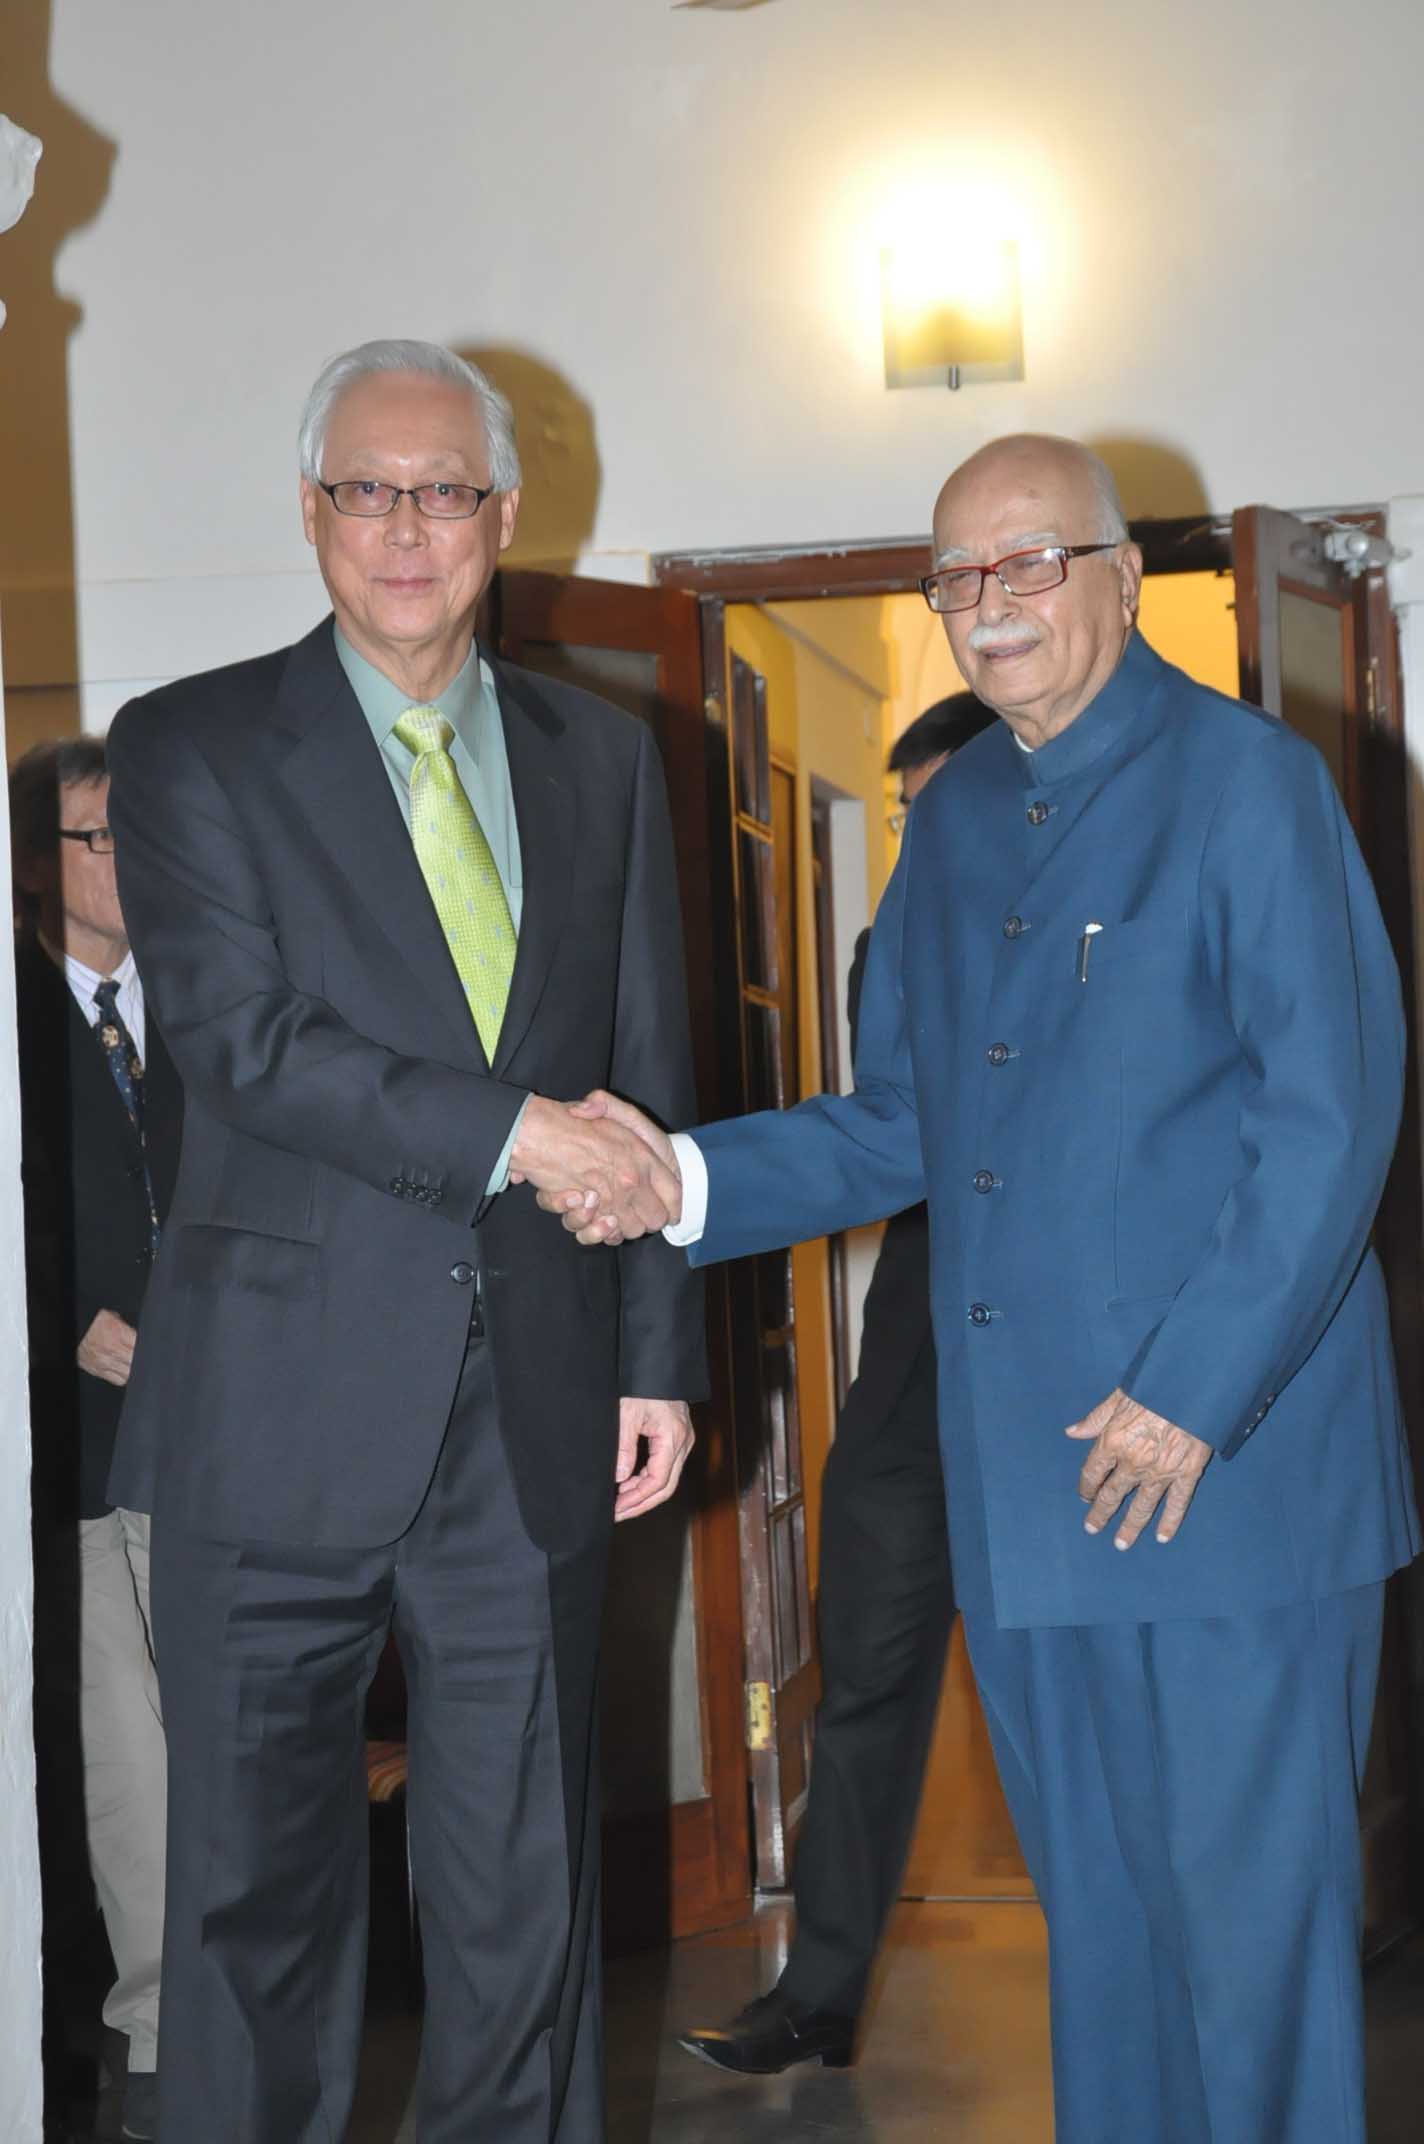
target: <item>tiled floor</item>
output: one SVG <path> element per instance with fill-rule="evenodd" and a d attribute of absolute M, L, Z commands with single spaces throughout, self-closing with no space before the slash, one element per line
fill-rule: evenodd
<path fill-rule="evenodd" d="M 850 2073 L 804 2069 L 766 2080 L 731 2078 L 687 2057 L 674 2044 L 675 2032 L 691 2022 L 721 2020 L 775 1976 L 787 1924 L 784 1909 L 771 1908 L 752 1929 L 698 1939 L 665 1952 L 614 1962 L 608 1983 L 610 2144 L 854 2144 L 1051 2144 L 1044 1937 L 1036 1907 L 1017 1904 L 963 1906 L 944 1904 L 903 1906 L 894 1925 L 860 2062 Z M 1373 1968 L 1368 1982 L 1371 2076 L 1371 2144 L 1417 2144 L 1424 2131 L 1424 1938 Z M 416 2026 L 390 2014 L 372 2018 L 359 2114 L 348 2144 L 416 2144 L 413 2122 L 399 2123 L 415 2055 Z"/>
<path fill-rule="evenodd" d="M 675 2031 L 691 2023 L 721 2020 L 775 1977 L 788 1926 L 785 1908 L 765 1910 L 753 1926 L 613 1963 L 608 1978 L 610 2144 L 866 2144 L 1051 2144 L 1043 1928 L 1035 1906 L 907 1904 L 894 1923 L 860 2062 L 853 2072 L 800 2070 L 766 2080 L 731 2078 L 687 2057 L 674 2044 Z M 1373 1968 L 1368 1983 L 1371 2078 L 1371 2144 L 1417 2144 L 1424 2131 L 1424 1937 Z M 417 2144 L 409 2102 L 419 2038 L 419 2018 L 407 2007 L 396 1974 L 374 1971 L 358 2108 L 347 2144 Z M 111 2140 L 118 2135 L 118 2092 L 112 2088 L 99 2103 L 93 2138 Z"/>

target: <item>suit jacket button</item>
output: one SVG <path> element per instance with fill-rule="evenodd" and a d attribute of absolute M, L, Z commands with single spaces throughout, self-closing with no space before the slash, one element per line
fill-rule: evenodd
<path fill-rule="evenodd" d="M 991 1046 L 987 1052 L 988 1063 L 995 1067 L 1001 1067 L 1009 1061 L 1010 1053 L 1008 1046 L 1000 1042 Z"/>
<path fill-rule="evenodd" d="M 466 1261 L 458 1261 L 450 1268 L 450 1277 L 453 1282 L 466 1287 L 473 1282 L 475 1275 L 475 1268 Z"/>
<path fill-rule="evenodd" d="M 1030 806 L 1027 811 L 1027 819 L 1032 826 L 1037 827 L 1045 823 L 1049 815 L 1049 807 L 1041 801 L 1037 801 Z"/>
<path fill-rule="evenodd" d="M 970 1306 L 968 1315 L 971 1323 L 979 1327 L 985 1326 L 991 1321 L 992 1313 L 989 1307 L 981 1302 L 975 1302 Z"/>
<path fill-rule="evenodd" d="M 992 1172 L 982 1169 L 976 1172 L 972 1180 L 974 1190 L 981 1195 L 990 1193 L 996 1186 L 996 1180 Z"/>
<path fill-rule="evenodd" d="M 398 1176 L 391 1179 L 388 1187 L 392 1194 L 400 1196 L 405 1194 L 407 1187 L 405 1179 Z"/>
<path fill-rule="evenodd" d="M 1004 938 L 1011 940 L 1017 939 L 1024 932 L 1027 927 L 1022 918 L 1016 915 L 1010 915 L 1002 925 Z"/>

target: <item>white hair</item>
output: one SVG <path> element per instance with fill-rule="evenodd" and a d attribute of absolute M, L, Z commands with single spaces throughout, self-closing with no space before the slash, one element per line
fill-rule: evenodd
<path fill-rule="evenodd" d="M 1105 461 L 1090 449 L 1083 447 L 1081 452 L 1094 489 L 1098 511 L 1098 540 L 1116 545 L 1129 541 L 1129 529 L 1114 476 Z"/>
<path fill-rule="evenodd" d="M 520 486 L 521 473 L 511 405 L 481 370 L 442 345 L 408 338 L 369 341 L 330 359 L 318 375 L 307 397 L 298 436 L 300 474 L 315 484 L 322 480 L 325 440 L 332 412 L 342 393 L 362 379 L 380 373 L 422 374 L 464 388 L 470 393 L 480 413 L 489 458 L 490 480 L 495 491 L 508 492 Z"/>

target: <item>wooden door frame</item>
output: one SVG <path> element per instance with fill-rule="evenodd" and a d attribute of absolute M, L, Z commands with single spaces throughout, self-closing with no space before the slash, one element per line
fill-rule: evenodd
<path fill-rule="evenodd" d="M 761 602 L 914 593 L 929 564 L 928 536 L 843 544 L 793 545 L 657 554 L 652 559 L 654 585 L 685 590 L 716 602 Z M 1184 517 L 1136 520 L 1129 525 L 1130 538 L 1143 550 L 1145 572 L 1155 574 L 1229 570 L 1232 565 L 1229 518 Z M 1353 509 L 1334 518 L 1359 518 L 1371 509 Z"/>
<path fill-rule="evenodd" d="M 705 1794 L 689 1802 L 608 1818 L 603 1833 L 605 1928 L 611 1950 L 624 1951 L 728 1925 L 751 1913 L 750 1851 L 747 1828 L 740 1552 L 730 1373 L 731 1321 L 725 1274 L 719 1266 L 706 1275 L 711 1394 L 697 1411 L 698 1439 L 683 1482 L 693 1506 L 692 1557 Z M 710 1118 L 731 1112 L 719 994 L 721 938 L 713 917 L 724 878 L 722 848 L 714 838 L 717 758 L 725 740 L 709 733 L 702 686 L 700 609 L 677 591 L 630 584 L 621 603 L 612 583 L 506 568 L 494 581 L 485 631 L 495 645 L 505 639 L 505 599 L 516 579 L 537 617 L 519 636 L 523 641 L 649 651 L 650 607 L 666 606 L 658 655 L 660 692 L 685 715 L 701 713 L 700 751 L 663 755 L 670 809 L 677 831 L 677 861 L 683 918 L 690 1020 L 700 1106 Z"/>

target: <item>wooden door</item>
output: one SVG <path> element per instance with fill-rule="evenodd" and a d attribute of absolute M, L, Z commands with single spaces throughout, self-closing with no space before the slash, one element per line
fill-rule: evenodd
<path fill-rule="evenodd" d="M 812 1721 L 819 1688 L 810 1586 L 792 1255 L 778 1252 L 732 1264 L 727 1273 L 732 1336 L 745 1662 L 745 1711 L 756 1886 L 761 1891 L 785 1889 L 808 1786 Z M 708 605 L 703 661 L 709 710 L 725 711 L 720 813 L 736 919 L 729 1032 L 735 1050 L 728 1069 L 737 1111 L 783 1107 L 799 1098 L 795 774 L 771 749 L 766 680 L 751 664 L 726 650 L 719 605 Z"/>
<path fill-rule="evenodd" d="M 611 1948 L 625 1949 L 725 1924 L 750 1909 L 743 1715 L 741 1604 L 727 1284 L 716 1268 L 709 1276 L 708 1321 L 713 1397 L 697 1414 L 698 1441 L 682 1493 L 667 1506 L 616 1530 L 604 1644 L 605 1921 Z M 501 652 L 520 665 L 594 690 L 647 722 L 658 740 L 666 776 L 677 854 L 700 1114 L 718 1117 L 739 1106 L 727 1088 L 719 998 L 721 919 L 728 911 L 723 845 L 713 845 L 709 764 L 720 782 L 725 750 L 721 726 L 709 727 L 703 700 L 700 605 L 686 593 L 524 571 L 506 571 L 493 586 L 492 631 Z"/>
<path fill-rule="evenodd" d="M 1386 584 L 1383 518 L 1371 515 L 1311 520 L 1255 505 L 1235 513 L 1233 535 L 1242 696 L 1291 723 L 1319 747 L 1334 775 L 1375 881 L 1401 971 L 1410 1039 L 1416 1035 L 1408 811 L 1409 769 L 1404 749 L 1396 635 Z M 1410 1758 L 1422 1714 L 1411 1682 L 1421 1655 L 1420 1588 L 1406 1573 L 1390 1586 L 1378 1706 L 1361 1807 L 1366 1873 L 1366 1943 L 1376 1950 L 1415 1923 L 1411 1847 L 1419 1829 L 1417 1774 Z M 1418 1083 L 1413 1051 L 1400 1143 L 1376 1224 L 1375 1238 L 1388 1282 L 1395 1346 L 1417 1473 L 1424 1458 L 1424 1350 L 1421 1340 L 1421 1193 Z"/>

